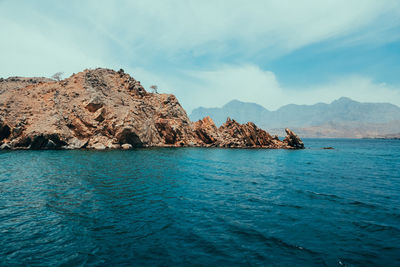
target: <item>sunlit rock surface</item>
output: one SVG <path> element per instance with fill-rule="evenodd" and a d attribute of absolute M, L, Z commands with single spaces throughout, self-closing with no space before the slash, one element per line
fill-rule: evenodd
<path fill-rule="evenodd" d="M 178 147 L 195 146 L 200 147 L 279 148 L 294 149 L 303 148 L 301 140 L 290 131 L 284 141 L 272 136 L 252 123 L 242 124 L 228 118 L 222 126 L 217 128 L 211 118 L 207 117 L 199 121 L 192 123 L 174 95 L 168 94 L 155 94 L 147 92 L 140 83 L 122 70 L 99 69 L 85 70 L 61 81 L 57 81 L 45 78 L 28 78 L 14 77 L 0 80 L 0 148 L 7 149 L 78 149 L 82 148 L 93 149 L 127 149 L 141 147 Z"/>

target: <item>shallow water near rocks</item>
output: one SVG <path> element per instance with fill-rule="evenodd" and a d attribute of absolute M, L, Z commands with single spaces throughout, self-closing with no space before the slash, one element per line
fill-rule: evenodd
<path fill-rule="evenodd" d="M 306 150 L 218 149 L 195 148 L 157 149 L 142 149 L 127 151 L 0 151 L 0 265 L 12 266 L 17 265 L 157 265 L 329 265 L 400 265 L 400 140 L 332 140 L 305 139 Z M 336 149 L 326 150 L 320 148 L 330 146 Z"/>

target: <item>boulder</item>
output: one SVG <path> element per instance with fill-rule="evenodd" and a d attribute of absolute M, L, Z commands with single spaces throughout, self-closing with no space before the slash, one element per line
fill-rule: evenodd
<path fill-rule="evenodd" d="M 95 112 L 103 106 L 103 103 L 100 97 L 98 96 L 96 96 L 92 98 L 86 106 L 86 109 L 90 112 Z"/>
<path fill-rule="evenodd" d="M 100 143 L 96 143 L 92 145 L 91 148 L 97 150 L 105 150 L 106 148 L 106 146 L 104 144 Z"/>
<path fill-rule="evenodd" d="M 122 144 L 121 147 L 122 149 L 127 150 L 132 149 L 132 145 L 130 144 Z"/>

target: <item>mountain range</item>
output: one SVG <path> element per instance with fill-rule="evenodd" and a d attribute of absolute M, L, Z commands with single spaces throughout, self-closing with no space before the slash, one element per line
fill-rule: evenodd
<path fill-rule="evenodd" d="M 190 119 L 194 121 L 209 115 L 217 125 L 221 125 L 227 117 L 231 117 L 241 123 L 252 121 L 264 129 L 268 129 L 270 133 L 278 133 L 282 132 L 282 128 L 287 127 L 294 129 L 297 133 L 303 137 L 342 138 L 372 138 L 389 136 L 400 133 L 400 107 L 389 103 L 364 103 L 358 102 L 346 97 L 342 97 L 330 103 L 319 103 L 312 105 L 301 105 L 291 104 L 283 106 L 275 111 L 271 111 L 258 104 L 254 103 L 242 102 L 238 100 L 233 100 L 219 108 L 207 108 L 201 107 L 194 109 L 190 115 Z"/>

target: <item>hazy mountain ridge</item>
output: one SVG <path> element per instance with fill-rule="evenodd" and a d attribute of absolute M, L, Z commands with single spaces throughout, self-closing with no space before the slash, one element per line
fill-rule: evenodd
<path fill-rule="evenodd" d="M 346 97 L 343 97 L 329 104 L 323 103 L 319 103 L 312 105 L 302 105 L 290 104 L 282 107 L 275 111 L 270 111 L 260 105 L 253 103 L 247 103 L 236 100 L 230 102 L 220 108 L 198 108 L 193 111 L 190 116 L 192 121 L 205 116 L 211 116 L 217 125 L 224 123 L 223 118 L 229 116 L 242 123 L 248 121 L 252 121 L 264 128 L 270 129 L 270 132 L 281 132 L 281 128 L 286 127 L 290 127 L 296 130 L 298 134 L 304 137 L 352 137 L 356 138 L 371 137 L 376 137 L 400 132 L 400 107 L 389 103 L 364 103 L 358 102 Z"/>
<path fill-rule="evenodd" d="M 379 138 L 386 139 L 400 139 L 400 133 L 396 133 L 398 134 L 391 134 L 374 137 L 379 139 L 381 139 Z"/>

